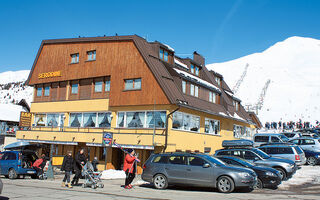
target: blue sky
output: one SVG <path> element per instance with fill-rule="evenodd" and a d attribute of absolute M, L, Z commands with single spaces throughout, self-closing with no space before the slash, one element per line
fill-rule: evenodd
<path fill-rule="evenodd" d="M 206 58 L 206 63 L 223 62 L 263 50 L 275 43 L 291 36 L 302 36 L 320 39 L 320 1 L 316 0 L 186 0 L 137 1 L 77 0 L 26 1 L 18 0 L 4 1 L 0 0 L 0 72 L 11 70 L 31 69 L 34 60 L 42 39 L 69 38 L 83 36 L 89 37 L 94 36 L 113 35 L 117 34 L 122 35 L 137 34 L 151 41 L 156 40 L 168 44 L 175 49 L 177 55 L 184 57 L 190 56 L 195 49 Z"/>

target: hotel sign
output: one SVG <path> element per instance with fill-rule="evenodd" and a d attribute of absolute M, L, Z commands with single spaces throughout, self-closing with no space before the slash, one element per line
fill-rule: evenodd
<path fill-rule="evenodd" d="M 56 77 L 61 77 L 61 71 L 56 71 L 52 72 L 40 73 L 38 76 L 39 79 L 42 79 Z"/>
<path fill-rule="evenodd" d="M 32 114 L 28 112 L 21 112 L 20 115 L 20 119 L 19 126 L 24 127 L 30 127 L 31 125 L 31 120 Z"/>

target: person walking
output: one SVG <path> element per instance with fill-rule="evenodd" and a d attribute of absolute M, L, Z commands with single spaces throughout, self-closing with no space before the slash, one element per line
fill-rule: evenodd
<path fill-rule="evenodd" d="M 70 176 L 71 176 L 74 169 L 75 162 L 72 156 L 72 152 L 70 151 L 68 151 L 67 155 L 64 157 L 63 162 L 61 169 L 61 171 L 65 171 L 65 175 L 63 179 L 62 186 L 63 187 L 67 186 L 65 185 L 66 181 L 67 181 L 67 185 L 70 188 L 72 188 L 72 186 L 70 182 Z"/>
<path fill-rule="evenodd" d="M 129 149 L 128 152 L 128 153 L 125 157 L 123 169 L 123 172 L 124 170 L 126 175 L 125 184 L 125 189 L 131 189 L 132 187 L 132 185 L 131 184 L 135 177 L 136 170 L 137 166 L 135 153 L 133 149 Z"/>
<path fill-rule="evenodd" d="M 84 153 L 84 149 L 81 149 L 77 154 L 75 158 L 75 175 L 71 183 L 73 185 L 77 185 L 81 176 L 82 166 L 84 166 L 87 160 L 87 158 Z"/>

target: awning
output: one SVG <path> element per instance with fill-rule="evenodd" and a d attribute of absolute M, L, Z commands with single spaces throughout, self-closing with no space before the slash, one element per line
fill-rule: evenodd
<path fill-rule="evenodd" d="M 76 142 L 60 141 L 53 141 L 37 140 L 18 140 L 21 141 L 35 143 L 51 144 L 56 144 L 71 145 L 78 145 L 78 143 Z"/>
<path fill-rule="evenodd" d="M 4 147 L 4 149 L 8 150 L 9 149 L 15 149 L 24 148 L 31 145 L 29 142 L 19 141 L 17 142 L 16 142 L 9 144 Z"/>
<path fill-rule="evenodd" d="M 124 148 L 140 149 L 154 150 L 154 147 L 153 146 L 139 145 L 120 145 Z M 102 147 L 106 147 L 102 144 L 96 143 L 86 143 L 86 146 L 93 146 Z M 112 145 L 112 147 L 117 148 L 119 148 L 115 145 Z"/>

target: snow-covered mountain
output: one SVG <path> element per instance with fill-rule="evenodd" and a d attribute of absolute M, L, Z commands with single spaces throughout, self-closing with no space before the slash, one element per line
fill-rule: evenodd
<path fill-rule="evenodd" d="M 28 102 L 29 106 L 32 100 L 32 94 L 33 90 L 30 86 L 25 86 L 24 84 L 28 77 L 30 71 L 28 70 L 23 70 L 21 71 L 11 71 L 0 73 L 0 104 L 16 103 L 22 99 L 24 99 Z"/>
<path fill-rule="evenodd" d="M 270 78 L 271 81 L 266 92 L 262 108 L 257 114 L 262 122 L 271 121 L 279 121 L 277 120 L 287 121 L 291 120 L 296 121 L 300 119 L 314 123 L 315 120 L 320 120 L 320 40 L 296 36 L 277 43 L 260 53 L 256 53 L 223 63 L 215 63 L 207 65 L 208 68 L 222 74 L 227 82 L 232 88 L 240 78 L 248 64 L 247 72 L 236 94 L 241 99 L 244 106 L 249 105 L 254 105 L 258 102 L 262 89 Z"/>

